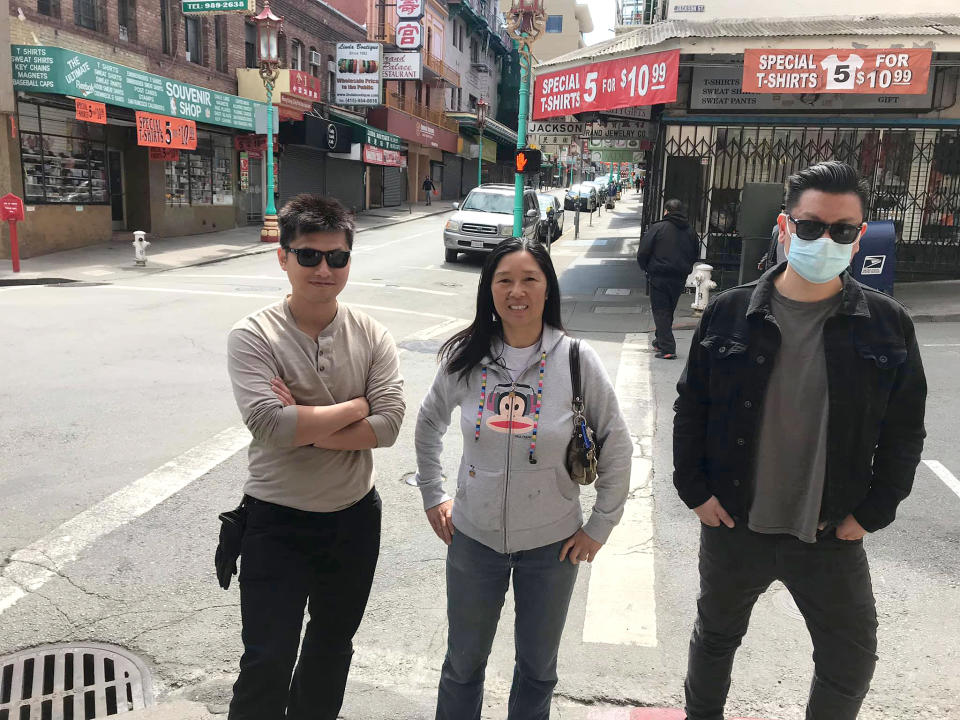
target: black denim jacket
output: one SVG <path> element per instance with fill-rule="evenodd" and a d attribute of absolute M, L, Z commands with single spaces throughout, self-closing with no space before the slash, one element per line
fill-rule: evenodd
<path fill-rule="evenodd" d="M 903 306 L 888 296 L 865 287 L 844 272 L 841 309 L 825 323 L 824 337 L 829 393 L 828 446 L 825 484 L 820 514 L 821 521 L 836 525 L 850 513 L 871 533 L 892 523 L 899 503 L 909 495 L 923 446 L 926 382 L 913 324 Z M 766 272 L 758 281 L 718 294 L 706 309 L 693 339 L 687 365 L 679 381 L 674 424 L 674 484 L 687 507 L 696 508 L 714 495 L 732 516 L 745 519 L 750 506 L 752 481 L 767 384 L 780 346 L 781 333 L 769 306 L 774 278 L 785 270 L 786 262 Z"/>

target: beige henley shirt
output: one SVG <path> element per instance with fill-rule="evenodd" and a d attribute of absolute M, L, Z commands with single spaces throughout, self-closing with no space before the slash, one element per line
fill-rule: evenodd
<path fill-rule="evenodd" d="M 246 317 L 235 325 L 228 337 L 228 366 L 234 392 L 243 420 L 253 435 L 249 450 L 249 474 L 243 492 L 264 501 L 313 512 L 331 512 L 347 508 L 365 496 L 373 486 L 374 474 L 372 450 L 347 451 L 327 450 L 311 446 L 293 447 L 298 412 L 295 407 L 284 407 L 271 390 L 271 378 L 281 377 L 299 405 L 328 406 L 364 396 L 370 405 L 369 422 L 381 448 L 395 443 L 406 410 L 396 345 L 387 330 L 374 319 L 341 303 L 334 321 L 315 340 L 297 328 L 286 299 Z"/>

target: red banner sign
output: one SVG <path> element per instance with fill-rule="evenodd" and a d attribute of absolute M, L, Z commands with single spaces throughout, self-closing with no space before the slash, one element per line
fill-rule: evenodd
<path fill-rule="evenodd" d="M 932 49 L 848 49 L 786 50 L 746 49 L 744 55 L 744 70 L 742 88 L 743 93 L 777 93 L 898 94 L 925 94 L 928 87 Z"/>
<path fill-rule="evenodd" d="M 388 150 L 364 144 L 363 149 L 363 158 L 365 163 L 371 164 L 402 167 L 402 157 L 399 151 Z"/>
<path fill-rule="evenodd" d="M 100 124 L 107 124 L 107 116 L 106 105 L 103 103 L 91 101 L 75 97 L 76 119 L 82 121 Z"/>
<path fill-rule="evenodd" d="M 24 206 L 22 199 L 14 194 L 5 194 L 0 200 L 0 220 L 9 222 L 12 221 L 24 221 L 25 217 Z"/>
<path fill-rule="evenodd" d="M 234 136 L 234 148 L 239 151 L 262 150 L 266 149 L 266 135 L 245 134 Z"/>
<path fill-rule="evenodd" d="M 136 111 L 137 142 L 139 146 L 158 147 L 192 150 L 197 148 L 197 133 L 195 121 Z"/>
<path fill-rule="evenodd" d="M 284 92 L 280 94 L 280 105 L 278 106 L 279 118 L 282 120 L 287 120 L 302 121 L 305 113 L 313 111 L 313 102 L 292 94 Z"/>
<path fill-rule="evenodd" d="M 180 158 L 180 154 L 179 150 L 167 148 L 155 147 L 149 147 L 149 154 L 150 160 L 157 161 L 174 162 L 178 162 Z"/>
<path fill-rule="evenodd" d="M 674 102 L 677 97 L 679 49 L 595 63 L 569 69 L 538 75 L 535 80 L 533 120 L 564 116 L 577 113 Z"/>
<path fill-rule="evenodd" d="M 319 78 L 314 77 L 307 72 L 295 70 L 290 70 L 290 94 L 315 102 L 319 102 L 322 94 L 322 87 Z"/>

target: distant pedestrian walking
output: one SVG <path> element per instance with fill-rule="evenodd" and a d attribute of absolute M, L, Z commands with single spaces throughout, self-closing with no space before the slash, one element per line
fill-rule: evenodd
<path fill-rule="evenodd" d="M 642 188 L 642 181 L 640 175 L 635 175 L 634 180 L 634 184 L 636 193 L 639 194 Z"/>
<path fill-rule="evenodd" d="M 429 176 L 424 179 L 422 184 L 422 188 L 424 192 L 426 199 L 426 205 L 432 205 L 432 197 L 436 188 L 431 178 Z"/>
<path fill-rule="evenodd" d="M 699 255 L 699 240 L 689 224 L 680 200 L 672 199 L 665 202 L 665 213 L 662 220 L 650 226 L 641 238 L 636 261 L 649 277 L 651 309 L 656 328 L 654 346 L 657 358 L 673 360 L 676 356 L 676 344 L 672 329 L 674 314 L 680 298 L 684 291 L 686 279 Z"/>

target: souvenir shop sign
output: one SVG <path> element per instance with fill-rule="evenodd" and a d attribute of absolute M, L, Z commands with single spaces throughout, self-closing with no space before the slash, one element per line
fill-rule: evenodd
<path fill-rule="evenodd" d="M 197 146 L 197 129 L 194 121 L 142 112 L 136 112 L 137 143 L 141 146 L 189 150 L 194 150 Z"/>
<path fill-rule="evenodd" d="M 75 98 L 76 114 L 76 119 L 82 121 L 100 124 L 107 124 L 107 117 L 106 104 Z"/>
<path fill-rule="evenodd" d="M 255 109 L 265 104 L 199 87 L 54 46 L 11 45 L 14 90 L 62 95 L 211 124 L 251 131 L 255 128 Z"/>
<path fill-rule="evenodd" d="M 680 50 L 673 50 L 605 61 L 538 75 L 535 79 L 533 119 L 559 117 L 581 112 L 610 110 L 618 108 L 674 102 L 677 98 L 679 62 Z"/>
<path fill-rule="evenodd" d="M 927 93 L 932 55 L 931 49 L 851 49 L 783 50 L 749 49 L 744 51 L 743 93 L 785 93 L 915 94 L 920 95 Z"/>
<path fill-rule="evenodd" d="M 382 104 L 382 86 L 380 73 L 382 65 L 382 45 L 378 43 L 338 43 L 336 53 L 335 93 L 337 105 L 376 106 Z"/>

